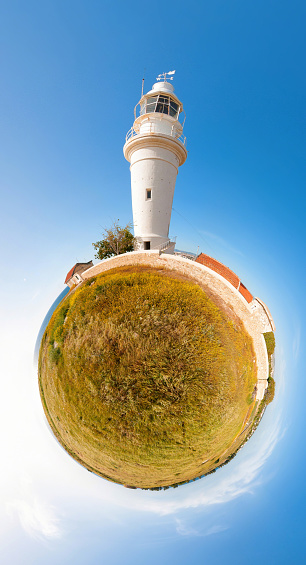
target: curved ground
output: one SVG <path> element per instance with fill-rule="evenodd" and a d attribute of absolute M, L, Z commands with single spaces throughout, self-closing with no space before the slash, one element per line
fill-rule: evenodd
<path fill-rule="evenodd" d="M 53 432 L 66 450 L 85 467 L 104 477 L 119 483 L 145 488 L 171 485 L 194 478 L 217 467 L 243 428 L 246 419 L 252 410 L 256 373 L 251 339 L 240 322 L 195 284 L 183 278 L 151 268 L 127 267 L 109 271 L 89 280 L 67 296 L 54 313 L 42 340 L 39 364 L 40 391 L 46 415 Z"/>

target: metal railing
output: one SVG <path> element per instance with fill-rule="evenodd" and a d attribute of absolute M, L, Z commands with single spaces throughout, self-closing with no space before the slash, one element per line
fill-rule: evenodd
<path fill-rule="evenodd" d="M 171 246 L 171 245 L 176 243 L 176 236 L 172 238 L 167 240 L 167 241 L 161 244 L 155 248 L 153 249 L 158 249 L 159 253 L 160 254 Z"/>
<path fill-rule="evenodd" d="M 165 133 L 161 132 L 155 130 L 155 124 L 149 123 L 150 124 L 146 124 L 146 131 L 144 131 L 140 134 L 139 132 L 136 132 L 133 126 L 129 130 L 126 135 L 126 142 L 135 137 L 139 135 L 147 135 L 145 134 L 154 135 L 168 135 L 172 137 L 184 145 L 186 145 L 186 136 L 183 135 L 177 136 L 174 126 L 172 126 L 170 134 Z"/>

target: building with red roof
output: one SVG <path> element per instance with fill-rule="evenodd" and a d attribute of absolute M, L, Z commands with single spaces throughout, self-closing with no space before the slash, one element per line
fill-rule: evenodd
<path fill-rule="evenodd" d="M 82 273 L 83 273 L 88 269 L 93 266 L 93 263 L 94 262 L 90 261 L 86 263 L 76 263 L 70 270 L 67 274 L 65 281 L 65 285 L 66 283 L 70 288 L 74 285 L 81 283 L 84 279 L 82 277 Z"/>
<path fill-rule="evenodd" d="M 196 258 L 196 262 L 204 265 L 219 274 L 234 286 L 242 295 L 248 303 L 252 302 L 253 298 L 252 294 L 248 290 L 243 284 L 237 275 L 227 267 L 215 259 L 203 253 L 202 253 Z"/>

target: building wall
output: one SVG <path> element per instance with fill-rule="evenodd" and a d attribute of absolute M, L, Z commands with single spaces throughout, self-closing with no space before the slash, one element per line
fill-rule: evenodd
<path fill-rule="evenodd" d="M 131 161 L 131 180 L 132 202 L 134 226 L 134 234 L 136 238 L 140 237 L 145 240 L 150 240 L 152 249 L 163 243 L 168 239 L 173 199 L 178 168 L 178 159 L 176 155 L 167 149 L 153 146 L 137 150 L 132 154 Z M 151 200 L 146 199 L 147 189 L 151 190 Z"/>

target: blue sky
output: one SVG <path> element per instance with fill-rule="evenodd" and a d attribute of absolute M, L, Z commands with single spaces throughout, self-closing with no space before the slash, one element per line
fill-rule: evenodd
<path fill-rule="evenodd" d="M 305 71 L 305 2 L 294 1 L 249 0 L 151 3 L 54 0 L 24 2 L 13 0 L 0 3 L 1 69 L 0 111 L 1 127 L 0 150 L 1 326 L 2 392 L 0 403 L 2 450 L 0 509 L 1 563 L 13 565 L 123 563 L 148 564 L 223 563 L 301 563 L 305 561 L 305 472 L 304 432 L 305 364 L 304 337 L 305 301 Z M 122 224 L 132 221 L 129 167 L 122 154 L 125 136 L 133 121 L 133 109 L 139 98 L 145 68 L 145 90 L 149 90 L 160 72 L 176 69 L 174 88 L 184 105 L 187 117 L 184 132 L 187 137 L 188 158 L 178 173 L 170 231 L 177 236 L 177 247 L 195 252 L 199 249 L 219 259 L 235 271 L 250 290 L 268 304 L 276 324 L 277 353 L 276 366 L 277 398 L 265 415 L 258 430 L 232 463 L 206 479 L 164 493 L 130 491 L 91 475 L 66 455 L 49 432 L 40 405 L 33 356 L 36 338 L 44 316 L 64 286 L 65 275 L 75 262 L 93 259 L 92 243 L 100 238 L 102 228 L 118 218 Z"/>

